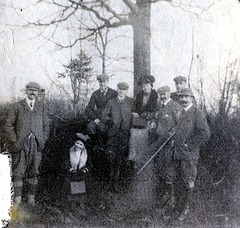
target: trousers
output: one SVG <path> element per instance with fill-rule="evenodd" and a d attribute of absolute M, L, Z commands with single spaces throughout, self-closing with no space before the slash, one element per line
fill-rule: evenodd
<path fill-rule="evenodd" d="M 42 154 L 38 150 L 38 144 L 36 139 L 34 135 L 31 134 L 31 135 L 22 142 L 22 148 L 17 151 L 12 152 L 12 170 L 13 182 L 15 194 L 15 196 L 21 195 L 23 186 L 23 178 L 27 180 L 26 181 L 28 185 L 28 192 L 31 194 L 35 194 L 36 190 L 36 187 L 38 183 L 39 168 L 41 161 Z"/>

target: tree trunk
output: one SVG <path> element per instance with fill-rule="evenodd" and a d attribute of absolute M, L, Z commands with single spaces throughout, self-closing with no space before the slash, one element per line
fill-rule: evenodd
<path fill-rule="evenodd" d="M 150 21 L 151 7 L 151 3 L 149 3 L 149 0 L 137 0 L 138 11 L 137 13 L 132 15 L 133 38 L 134 42 L 134 55 L 133 53 L 134 59 L 134 95 L 138 94 L 141 89 L 141 87 L 139 83 L 145 76 L 150 74 Z"/>

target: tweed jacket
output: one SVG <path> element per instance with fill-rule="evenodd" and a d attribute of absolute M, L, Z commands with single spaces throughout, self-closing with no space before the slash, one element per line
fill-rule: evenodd
<path fill-rule="evenodd" d="M 193 104 L 187 112 L 183 109 L 178 120 L 178 122 L 175 128 L 176 132 L 173 138 L 174 142 L 174 159 L 199 159 L 199 154 L 200 146 L 207 142 L 210 136 L 210 131 L 207 122 L 207 120 L 203 112 L 195 106 Z"/>
<path fill-rule="evenodd" d="M 36 138 L 39 148 L 40 152 L 43 148 L 45 143 L 48 137 L 49 131 L 49 121 L 46 110 L 42 102 L 37 100 L 35 102 L 34 108 L 32 111 L 26 102 L 26 98 L 20 101 L 13 104 L 9 111 L 8 116 L 6 120 L 5 130 L 8 138 L 11 142 L 15 144 L 18 149 L 20 149 L 24 140 L 32 133 Z"/>
<path fill-rule="evenodd" d="M 144 96 L 143 92 L 139 93 L 136 97 L 136 99 L 134 103 L 134 112 L 137 112 L 140 116 L 145 113 L 145 114 L 148 113 L 155 112 L 157 108 L 158 95 L 156 91 L 154 90 L 152 90 L 150 96 L 150 97 L 146 105 L 143 105 L 143 96 Z"/>
<path fill-rule="evenodd" d="M 132 119 L 133 103 L 133 99 L 127 96 L 122 100 L 124 101 L 120 101 L 118 97 L 116 97 L 108 102 L 105 109 L 104 109 L 102 117 L 102 120 L 105 124 L 108 120 L 109 121 L 111 122 L 109 131 L 108 132 L 108 136 L 112 136 L 116 134 L 120 131 L 124 131 L 129 132 L 132 125 Z"/>
<path fill-rule="evenodd" d="M 85 114 L 90 122 L 90 120 L 100 119 L 102 114 L 102 112 L 106 106 L 107 102 L 117 96 L 117 91 L 112 89 L 108 87 L 108 90 L 105 96 L 102 94 L 100 89 L 96 90 L 91 96 L 90 100 L 85 110 Z"/>
<path fill-rule="evenodd" d="M 180 115 L 181 109 L 182 111 L 182 106 L 176 102 L 171 99 L 166 105 L 161 104 L 156 113 L 155 117 L 156 119 L 154 120 L 157 125 L 156 132 L 156 134 L 159 136 L 157 137 L 165 138 L 170 130 L 176 125 Z"/>

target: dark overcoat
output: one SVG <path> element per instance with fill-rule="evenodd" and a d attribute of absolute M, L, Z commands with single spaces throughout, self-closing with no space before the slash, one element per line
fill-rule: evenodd
<path fill-rule="evenodd" d="M 150 97 L 146 105 L 143 105 L 143 99 L 144 95 L 142 90 L 136 97 L 134 104 L 134 112 L 138 113 L 141 116 L 145 114 L 155 112 L 157 109 L 158 95 L 156 91 L 154 90 L 152 90 L 150 94 Z"/>
<path fill-rule="evenodd" d="M 126 96 L 123 101 L 120 101 L 118 97 L 116 97 L 108 102 L 105 109 L 104 109 L 102 117 L 102 120 L 105 124 L 108 120 L 110 123 L 110 127 L 108 131 L 108 146 L 113 150 L 124 150 L 128 147 L 130 134 L 130 129 L 132 125 L 133 98 L 128 97 Z"/>
<path fill-rule="evenodd" d="M 85 115 L 86 115 L 88 120 L 90 121 L 91 120 L 100 119 L 102 115 L 102 112 L 106 106 L 107 102 L 117 96 L 117 91 L 110 88 L 108 88 L 106 95 L 103 95 L 100 89 L 99 89 L 92 93 L 90 100 L 85 110 Z"/>
<path fill-rule="evenodd" d="M 157 136 L 161 138 L 159 139 L 165 139 L 172 128 L 174 128 L 177 123 L 182 107 L 179 103 L 176 102 L 171 99 L 166 105 L 161 104 L 157 112 L 156 113 L 156 119 L 155 121 L 157 125 L 156 132 Z"/>

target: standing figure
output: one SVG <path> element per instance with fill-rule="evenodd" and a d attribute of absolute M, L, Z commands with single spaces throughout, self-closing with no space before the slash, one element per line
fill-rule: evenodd
<path fill-rule="evenodd" d="M 150 127 L 154 130 L 154 134 L 152 134 L 151 140 L 154 141 L 152 145 L 152 150 L 157 151 L 159 147 L 163 144 L 170 135 L 174 129 L 177 123 L 182 108 L 180 104 L 174 101 L 170 97 L 170 86 L 162 86 L 157 90 L 160 100 L 159 107 L 158 105 L 158 110 L 155 115 L 155 119 L 150 123 Z M 171 204 L 172 186 L 168 182 L 163 174 L 166 169 L 171 161 L 171 145 L 167 144 L 154 160 L 154 169 L 155 177 L 157 182 L 156 189 L 157 199 L 161 200 L 159 205 L 158 201 L 156 205 L 162 206 L 166 203 Z"/>
<path fill-rule="evenodd" d="M 88 130 L 88 134 L 92 140 L 97 142 L 99 146 L 103 146 L 105 142 L 104 143 L 105 139 L 106 127 L 101 121 L 102 112 L 106 106 L 107 102 L 117 96 L 117 91 L 112 89 L 108 87 L 109 81 L 109 76 L 106 74 L 101 74 L 97 76 L 97 79 L 99 83 L 99 89 L 94 92 L 91 96 L 90 100 L 85 110 L 85 113 L 87 117 L 88 121 L 87 130 Z M 99 143 L 101 144 L 103 145 L 99 145 Z"/>
<path fill-rule="evenodd" d="M 200 146 L 207 142 L 210 136 L 210 131 L 207 122 L 206 118 L 202 111 L 193 105 L 194 96 L 190 88 L 182 88 L 179 94 L 180 104 L 182 105 L 183 109 L 178 120 L 178 122 L 175 128 L 175 134 L 173 137 L 171 144 L 172 148 L 171 155 L 171 161 L 166 168 L 165 173 L 165 177 L 170 186 L 173 186 L 174 189 L 175 203 L 174 215 L 177 216 L 179 221 L 184 220 L 189 211 L 189 204 L 191 200 L 192 191 L 193 191 L 197 174 L 197 169 L 199 156 Z"/>
<path fill-rule="evenodd" d="M 132 120 L 133 102 L 132 98 L 126 96 L 129 86 L 127 83 L 122 82 L 117 84 L 117 88 L 118 96 L 113 99 L 109 101 L 103 113 L 102 119 L 104 123 L 108 122 L 110 123 L 110 127 L 108 131 L 107 138 L 108 136 L 107 145 L 107 149 L 108 157 L 110 165 L 110 177 L 109 186 L 110 190 L 117 192 L 118 190 L 118 184 L 120 180 L 120 173 L 125 165 L 128 158 L 128 154 L 130 133 L 130 129 L 132 125 Z"/>
<path fill-rule="evenodd" d="M 145 127 L 146 125 L 147 120 L 152 119 L 153 116 L 157 108 L 157 104 L 158 98 L 157 92 L 153 89 L 153 84 L 155 80 L 156 79 L 152 76 L 146 76 L 142 82 L 142 90 L 136 97 L 134 104 L 134 111 L 133 115 L 135 119 L 139 118 L 143 121 L 136 121 L 137 124 L 138 122 L 140 123 L 135 125 L 142 125 L 142 127 Z"/>
<path fill-rule="evenodd" d="M 46 110 L 42 102 L 37 99 L 40 87 L 38 83 L 34 82 L 31 82 L 26 85 L 26 99 L 21 100 L 18 102 L 14 103 L 8 115 L 5 128 L 8 138 L 11 143 L 10 153 L 12 154 L 12 171 L 14 191 L 14 203 L 18 205 L 21 203 L 22 196 L 23 182 L 25 179 L 27 186 L 27 200 L 28 204 L 33 205 L 35 204 L 35 195 L 38 182 L 39 168 L 43 149 L 49 133 L 49 122 Z"/>

